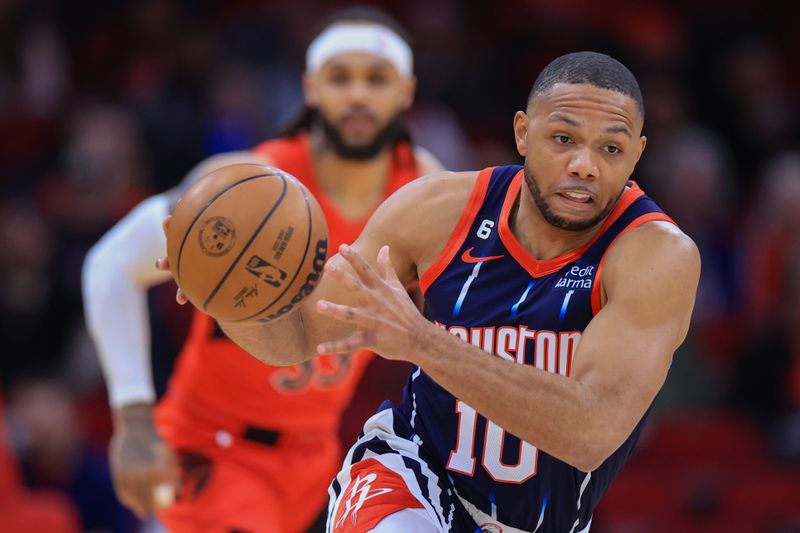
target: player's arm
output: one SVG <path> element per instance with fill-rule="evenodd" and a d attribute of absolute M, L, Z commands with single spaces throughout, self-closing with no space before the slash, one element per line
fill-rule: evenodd
<path fill-rule="evenodd" d="M 82 286 L 87 327 L 95 343 L 106 380 L 110 404 L 114 412 L 115 437 L 112 450 L 112 465 L 117 489 L 122 501 L 141 516 L 149 514 L 152 506 L 149 486 L 163 480 L 169 473 L 171 458 L 155 429 L 152 416 L 152 405 L 155 399 L 150 368 L 150 337 L 147 304 L 147 289 L 169 279 L 170 275 L 155 268 L 152 258 L 165 255 L 166 246 L 161 224 L 179 190 L 215 168 L 236 162 L 253 161 L 255 157 L 245 151 L 212 156 L 192 169 L 176 189 L 152 197 L 142 202 L 105 234 L 89 251 L 83 265 Z"/>
<path fill-rule="evenodd" d="M 352 247 L 373 266 L 377 267 L 378 252 L 385 244 L 391 248 L 391 263 L 399 279 L 398 290 L 407 302 L 411 302 L 405 290 L 409 283 L 418 279 L 416 266 L 421 262 L 432 262 L 443 247 L 468 199 L 477 173 L 441 172 L 412 181 L 397 191 L 377 209 Z M 339 254 L 327 262 L 325 272 L 315 290 L 303 303 L 299 310 L 278 320 L 264 324 L 219 323 L 227 336 L 260 360 L 270 365 L 292 365 L 316 356 L 318 343 L 351 334 L 354 328 L 349 324 L 322 316 L 317 310 L 317 302 L 321 300 L 356 303 L 353 292 L 347 287 L 330 278 L 330 269 L 337 269 L 353 273 L 350 263 Z M 419 226 L 424 219 L 425 225 Z"/>
<path fill-rule="evenodd" d="M 154 268 L 153 258 L 165 255 L 166 243 L 161 225 L 182 190 L 215 168 L 239 162 L 264 160 L 246 152 L 232 152 L 210 157 L 193 168 L 176 188 L 143 201 L 103 236 L 89 251 L 83 265 L 82 282 L 87 326 L 95 342 L 106 377 L 110 403 L 115 408 L 142 403 L 152 403 L 155 397 L 151 382 L 149 357 L 150 347 L 146 295 L 148 288 L 170 279 L 169 273 Z"/>
<path fill-rule="evenodd" d="M 360 334 L 326 343 L 321 348 L 331 353 L 369 347 L 384 357 L 407 360 L 419 366 L 447 390 L 504 429 L 583 471 L 593 471 L 624 442 L 650 405 L 664 381 L 674 352 L 687 335 L 701 263 L 694 242 L 672 226 L 659 221 L 632 230 L 618 240 L 605 259 L 602 281 L 607 302 L 584 331 L 575 355 L 570 379 L 526 365 L 519 365 L 489 354 L 422 320 L 384 288 L 373 289 L 364 285 L 379 286 L 383 275 L 362 266 L 357 281 L 344 274 L 337 277 L 354 292 L 362 293 L 357 307 L 329 303 L 322 313 L 359 326 Z M 353 264 L 363 264 L 363 258 L 352 255 Z M 395 318 L 396 309 L 403 309 L 403 318 Z"/>

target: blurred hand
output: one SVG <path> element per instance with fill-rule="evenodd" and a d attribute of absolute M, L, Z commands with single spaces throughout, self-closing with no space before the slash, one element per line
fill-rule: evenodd
<path fill-rule="evenodd" d="M 165 257 L 156 259 L 156 268 L 163 271 L 170 272 L 170 265 L 169 260 Z M 176 302 L 181 305 L 187 304 L 188 300 L 179 287 L 176 293 Z M 171 215 L 167 215 L 162 223 L 162 228 L 166 238 L 167 232 L 171 219 Z"/>
<path fill-rule="evenodd" d="M 179 487 L 179 469 L 174 452 L 157 432 L 153 421 L 152 405 L 142 403 L 125 406 L 115 411 L 115 428 L 110 447 L 110 461 L 115 490 L 120 501 L 143 520 L 158 511 L 171 505 Z"/>

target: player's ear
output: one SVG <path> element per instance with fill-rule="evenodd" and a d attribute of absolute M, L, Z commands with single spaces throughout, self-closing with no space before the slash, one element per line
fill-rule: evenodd
<path fill-rule="evenodd" d="M 638 162 L 646 147 L 647 143 L 647 137 L 643 135 L 641 136 L 640 137 L 640 143 L 639 150 L 637 156 L 636 161 L 638 164 Z"/>
<path fill-rule="evenodd" d="M 416 90 L 417 80 L 415 76 L 411 76 L 402 80 L 402 84 L 400 102 L 400 106 L 403 111 L 408 110 L 411 106 L 413 102 Z"/>
<path fill-rule="evenodd" d="M 517 111 L 514 116 L 514 120 L 513 124 L 515 137 L 516 146 L 519 154 L 524 157 L 527 152 L 527 141 L 528 123 L 529 119 L 527 115 L 524 111 Z"/>
<path fill-rule="evenodd" d="M 302 75 L 302 80 L 304 95 L 304 99 L 307 106 L 312 107 L 318 107 L 319 100 L 318 89 L 318 81 L 316 75 L 307 73 Z"/>

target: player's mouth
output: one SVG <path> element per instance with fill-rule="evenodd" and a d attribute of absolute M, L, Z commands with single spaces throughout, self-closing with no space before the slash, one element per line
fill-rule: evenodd
<path fill-rule="evenodd" d="M 366 113 L 357 112 L 346 115 L 343 119 L 341 123 L 343 127 L 353 133 L 369 133 L 373 132 L 377 121 L 374 117 Z"/>
<path fill-rule="evenodd" d="M 566 191 L 560 191 L 556 193 L 559 197 L 570 203 L 583 204 L 589 204 L 594 202 L 593 196 L 589 192 L 568 190 Z"/>

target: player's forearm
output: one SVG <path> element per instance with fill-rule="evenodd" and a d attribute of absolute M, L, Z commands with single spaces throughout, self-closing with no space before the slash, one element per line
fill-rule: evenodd
<path fill-rule="evenodd" d="M 444 388 L 504 429 L 550 454 L 584 471 L 593 470 L 620 446 L 622 434 L 606 416 L 604 404 L 581 382 L 526 365 L 518 365 L 491 355 L 455 337 L 431 323 L 430 329 L 418 337 L 424 340 L 413 361 Z"/>
<path fill-rule="evenodd" d="M 305 339 L 306 334 L 302 319 L 301 312 L 297 311 L 272 322 L 264 324 L 260 323 L 249 323 L 219 322 L 220 326 L 228 337 L 250 354 L 265 363 L 274 366 L 288 366 L 297 364 L 316 355 L 308 346 Z"/>
<path fill-rule="evenodd" d="M 153 258 L 164 254 L 164 239 L 160 224 L 167 211 L 167 199 L 160 195 L 149 199 L 138 206 L 102 238 L 90 251 L 84 263 L 82 284 L 87 327 L 95 342 L 98 354 L 106 379 L 111 406 L 117 407 L 137 402 L 150 402 L 154 400 L 149 358 L 150 342 L 147 302 L 147 287 L 169 279 L 169 275 L 156 269 L 153 264 Z"/>

